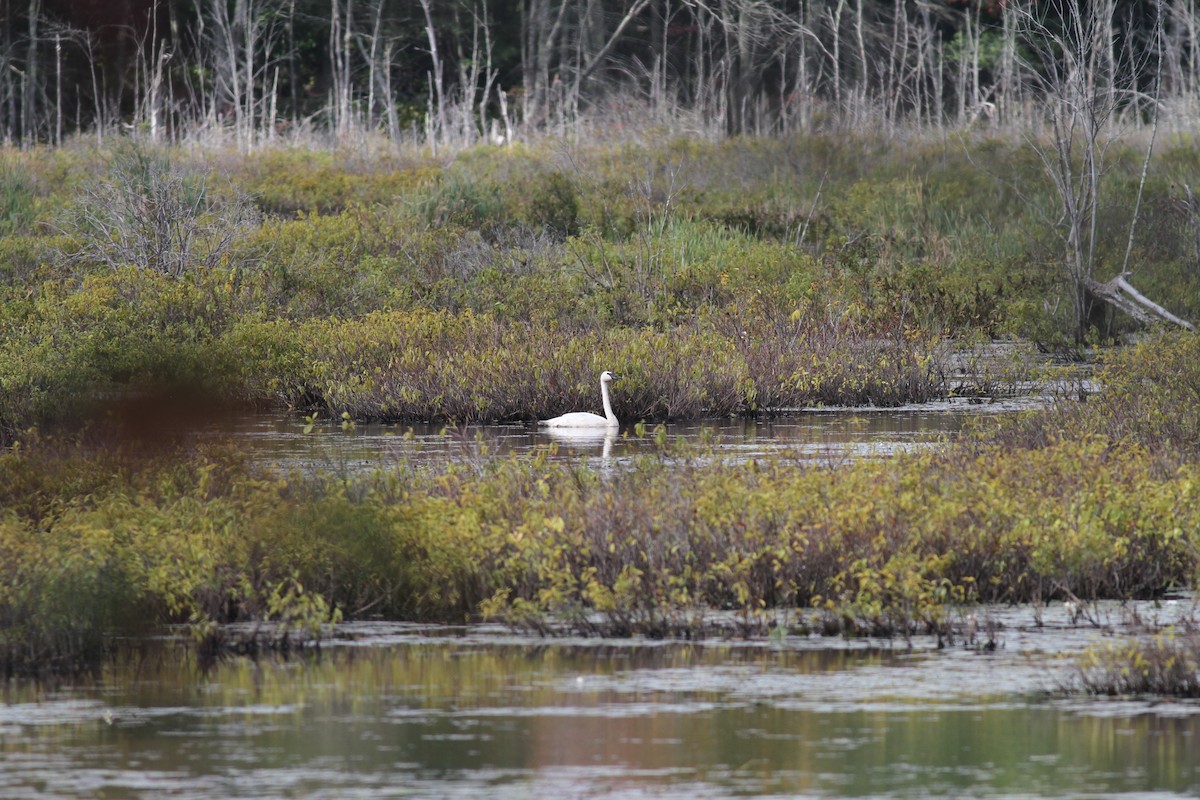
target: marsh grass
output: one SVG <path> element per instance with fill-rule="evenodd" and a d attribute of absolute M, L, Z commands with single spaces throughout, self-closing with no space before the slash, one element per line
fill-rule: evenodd
<path fill-rule="evenodd" d="M 6 236 L 27 230 L 33 223 L 36 218 L 34 193 L 30 180 L 19 166 L 5 158 L 0 160 L 0 236 Z"/>

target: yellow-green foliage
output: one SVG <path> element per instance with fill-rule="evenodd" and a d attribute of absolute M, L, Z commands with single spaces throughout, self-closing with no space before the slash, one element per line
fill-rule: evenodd
<path fill-rule="evenodd" d="M 20 448 L 0 458 L 0 473 L 5 479 L 5 514 L 0 523 L 0 549 L 4 556 L 0 586 L 0 667 L 6 671 L 81 668 L 105 650 L 111 633 L 141 633 L 165 622 L 186 622 L 199 637 L 210 636 L 219 622 L 256 618 L 310 631 L 336 617 L 321 594 L 306 594 L 290 563 L 277 570 L 265 554 L 261 537 L 249 535 L 248 525 L 265 525 L 286 509 L 278 483 L 256 483 L 226 456 L 148 462 L 123 460 L 120 455 L 75 453 L 69 461 L 53 443 L 35 445 L 28 454 Z"/>
<path fill-rule="evenodd" d="M 250 156 L 158 150 L 125 142 L 96 152 L 82 147 L 0 152 L 0 431 L 5 439 L 32 422 L 71 416 L 80 390 L 155 379 L 219 383 L 226 399 L 284 399 L 294 405 L 379 418 L 528 419 L 590 402 L 594 368 L 618 366 L 634 375 L 619 394 L 623 416 L 648 417 L 737 412 L 820 403 L 899 403 L 945 392 L 935 336 L 1023 331 L 1054 340 L 1058 250 L 1049 220 L 1054 198 L 1029 147 L 1000 141 L 895 143 L 867 138 L 810 136 L 787 139 L 688 140 L 588 147 L 479 147 L 451 160 L 272 150 Z M 1148 180 L 1137 279 L 1185 316 L 1195 304 L 1197 215 L 1164 176 Z M 447 338 L 418 356 L 458 375 L 386 377 L 391 363 L 412 361 L 402 329 L 410 313 L 418 334 L 428 311 L 481 318 L 503 333 L 475 342 Z M 538 365 L 550 365 L 535 403 L 516 405 L 502 395 L 492 364 L 511 355 L 521 379 L 539 380 Z M 1104 214 L 1117 213 L 1139 183 L 1139 160 L 1116 158 Z M 1160 162 L 1182 181 L 1200 182 L 1194 159 L 1177 147 L 1163 152 Z M 1100 255 L 1103 274 L 1124 243 L 1110 223 Z M 165 286 L 129 266 L 169 271 L 180 287 Z M 247 212 L 246 194 L 281 216 L 261 220 Z M 305 336 L 268 328 L 277 317 Z M 584 342 L 597 357 L 583 358 L 570 342 Z M 363 332 L 370 347 L 340 340 Z M 108 208 L 110 197 L 122 198 L 124 213 Z"/>
<path fill-rule="evenodd" d="M 226 378 L 233 370 L 213 335 L 235 315 L 242 289 L 237 270 L 217 270 L 186 281 L 130 268 L 93 274 L 80 281 L 46 281 L 32 297 L 6 305 L 0 318 L 0 431 L 7 432 L 42 420 L 68 417 L 115 383 L 189 382 L 228 392 Z"/>
<path fill-rule="evenodd" d="M 571 263 L 564 276 L 571 288 L 593 301 L 603 318 L 622 325 L 673 324 L 694 315 L 697 309 L 735 310 L 752 302 L 768 308 L 793 307 L 798 300 L 813 293 L 820 270 L 815 260 L 801 248 L 778 242 L 758 240 L 745 234 L 709 223 L 678 221 L 670 224 L 655 223 L 652 228 L 621 242 L 608 241 L 592 228 L 567 243 Z M 830 285 L 831 297 L 838 287 Z"/>
<path fill-rule="evenodd" d="M 335 416 L 347 411 L 354 418 L 405 420 L 451 419 L 460 422 L 551 417 L 570 409 L 594 407 L 597 399 L 596 377 L 606 368 L 625 376 L 614 387 L 614 410 L 625 419 L 681 418 L 749 412 L 765 406 L 874 403 L 888 405 L 935 396 L 947 390 L 934 344 L 890 325 L 859 318 L 852 312 L 830 317 L 798 315 L 768 323 L 728 317 L 665 329 L 627 328 L 593 331 L 514 324 L 485 314 L 414 311 L 397 311 L 297 325 L 281 321 L 243 322 L 228 341 L 232 350 L 271 341 L 270 352 L 295 354 L 275 363 L 247 354 L 258 382 L 283 393 L 293 405 L 316 402 Z M 306 364 L 298 382 L 293 370 Z"/>
<path fill-rule="evenodd" d="M 1150 459 L 1136 452 L 1122 453 L 1117 467 L 1106 443 L 1067 444 L 1013 458 L 995 450 L 961 462 L 933 456 L 854 465 L 837 471 L 799 470 L 774 465 L 646 467 L 616 476 L 598 488 L 546 470 L 529 494 L 496 507 L 520 512 L 502 525 L 511 535 L 504 571 L 517 571 L 487 607 L 493 613 L 528 618 L 531 607 L 559 614 L 592 608 L 612 613 L 620 630 L 638 620 L 644 632 L 698 606 L 752 612 L 764 608 L 810 604 L 837 616 L 852 630 L 907 631 L 913 626 L 937 627 L 946 603 L 971 599 L 990 601 L 1043 600 L 1069 591 L 1084 597 L 1138 596 L 1191 580 L 1196 564 L 1191 548 L 1200 520 L 1193 507 L 1200 489 L 1194 469 L 1169 481 L 1152 478 Z"/>
<path fill-rule="evenodd" d="M 53 222 L 57 212 L 74 199 L 82 183 L 103 172 L 106 166 L 104 154 L 86 147 L 76 146 L 59 148 L 37 147 L 20 150 L 0 147 L 0 236 L 13 235 L 48 234 L 54 230 Z"/>
<path fill-rule="evenodd" d="M 1013 446 L 1034 446 L 1048 441 L 1091 434 L 1131 440 L 1157 452 L 1194 455 L 1200 445 L 1200 369 L 1200 336 L 1192 332 L 1158 332 L 1129 347 L 1112 349 L 1101 354 L 1095 370 L 1093 386 L 1084 385 L 1071 389 L 1087 402 L 1064 402 L 1053 405 L 1045 415 L 1011 420 L 1000 436 Z"/>
<path fill-rule="evenodd" d="M 1075 681 L 1066 688 L 1079 690 L 1089 694 L 1114 696 L 1153 695 L 1191 698 L 1200 697 L 1200 637 L 1193 629 L 1177 630 L 1171 629 L 1153 636 L 1090 648 L 1076 663 Z"/>
<path fill-rule="evenodd" d="M 298 211 L 317 212 L 335 212 L 355 205 L 390 204 L 409 196 L 431 179 L 432 169 L 391 158 L 353 159 L 320 151 L 275 149 L 258 152 L 236 166 L 238 180 L 264 211 L 289 216 Z"/>
<path fill-rule="evenodd" d="M 34 422 L 71 416 L 90 397 L 121 384 L 185 383 L 203 387 L 216 399 L 281 399 L 292 405 L 362 418 L 472 421 L 545 417 L 596 403 L 595 377 L 605 368 L 626 374 L 615 395 L 619 415 L 632 420 L 751 412 L 767 407 L 873 403 L 886 406 L 947 392 L 938 344 L 895 317 L 887 318 L 858 307 L 817 306 L 803 298 L 795 311 L 777 294 L 732 311 L 656 326 L 612 327 L 564 324 L 531 312 L 537 323 L 502 313 L 431 311 L 401 295 L 415 290 L 459 292 L 465 284 L 411 279 L 412 264 L 402 252 L 391 258 L 399 279 L 368 284 L 333 277 L 338 270 L 314 265 L 354 259 L 366 238 L 389 239 L 367 227 L 355 234 L 338 218 L 315 217 L 282 226 L 301 226 L 294 257 L 281 250 L 271 256 L 301 265 L 288 280 L 310 283 L 287 304 L 320 296 L 327 311 L 398 304 L 415 308 L 335 317 L 275 317 L 269 297 L 283 304 L 282 278 L 266 282 L 239 267 L 205 270 L 183 279 L 128 267 L 42 283 L 36 294 L 8 303 L 0 317 L 0 427 L 9 435 Z M 462 235 L 429 231 L 397 235 L 392 245 L 422 251 L 425 265 L 439 249 L 462 256 Z M 536 303 L 542 295 L 510 286 L 505 308 Z M 489 282 L 502 273 L 490 266 L 479 273 Z M 446 255 L 439 270 L 462 266 Z"/>
<path fill-rule="evenodd" d="M 94 400 L 186 388 L 205 401 L 278 399 L 296 408 L 375 419 L 522 420 L 596 406 L 600 369 L 625 375 L 612 389 L 618 414 L 627 420 L 737 413 L 819 404 L 894 404 L 950 392 L 942 333 L 1040 329 L 1058 290 L 1042 169 L 1023 145 L 971 142 L 971 156 L 946 145 L 809 137 L 548 150 L 479 148 L 450 163 L 371 162 L 296 152 L 225 158 L 236 187 L 210 185 L 213 203 L 193 219 L 196 248 L 176 248 L 176 269 L 155 273 L 153 258 L 82 258 L 56 230 L 81 186 L 115 180 L 108 154 L 75 149 L 0 154 L 0 437 L 10 443 L 32 424 L 72 418 Z M 555 616 L 581 629 L 660 634 L 703 631 L 709 609 L 733 610 L 750 630 L 762 608 L 801 607 L 821 629 L 904 633 L 943 626 L 947 602 L 1140 596 L 1195 583 L 1200 431 L 1200 338 L 1165 334 L 1103 357 L 1084 401 L 1064 401 L 941 453 L 818 471 L 779 461 L 728 465 L 712 454 L 672 451 L 609 475 L 533 457 L 343 481 L 256 476 L 223 454 L 134 459 L 154 436 L 67 445 L 32 441 L 0 458 L 0 655 L 9 669 L 74 664 L 104 650 L 107 633 L 177 620 L 208 636 L 225 620 L 264 620 L 306 630 L 341 613 L 453 619 L 483 611 L 538 626 Z M 1159 174 L 1147 182 L 1145 225 L 1154 241 L 1136 243 L 1140 272 L 1179 312 L 1193 311 L 1195 213 Z M 1111 224 L 1139 181 L 1139 159 L 1118 159 L 1102 215 Z M 284 219 L 214 218 L 241 189 Z M 1190 185 L 1200 183 L 1194 155 L 1172 150 L 1160 161 Z M 1112 270 L 1127 228 L 1106 223 L 1100 270 Z M 181 165 L 182 189 L 206 164 Z"/>

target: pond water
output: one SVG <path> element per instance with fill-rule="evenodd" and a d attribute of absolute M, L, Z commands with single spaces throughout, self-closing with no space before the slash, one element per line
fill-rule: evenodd
<path fill-rule="evenodd" d="M 1071 677 L 1070 655 L 1107 636 L 1101 629 L 1067 627 L 1061 609 L 1047 608 L 1040 628 L 1030 608 L 992 610 L 1000 647 L 989 654 L 957 646 L 801 638 L 773 643 L 534 639 L 491 627 L 449 628 L 372 623 L 348 624 L 317 655 L 289 658 L 232 658 L 201 671 L 182 646 L 165 643 L 110 666 L 94 681 L 56 687 L 9 683 L 0 706 L 0 796 L 8 798 L 218 798 L 541 797 L 704 798 L 743 796 L 882 797 L 1193 797 L 1200 793 L 1200 705 L 1136 700 L 1068 700 L 1053 692 Z"/>
<path fill-rule="evenodd" d="M 520 424 L 463 426 L 358 424 L 344 431 L 336 421 L 323 420 L 311 426 L 299 417 L 277 414 L 236 414 L 208 423 L 203 429 L 204 437 L 230 437 L 261 463 L 288 471 L 358 472 L 387 466 L 391 463 L 474 459 L 497 455 L 518 455 L 553 446 L 556 459 L 591 459 L 617 465 L 654 450 L 654 425 L 646 425 L 646 435 L 638 436 L 634 425 L 623 425 L 619 432 L 555 430 Z M 769 419 L 712 419 L 664 425 L 669 440 L 711 446 L 724 457 L 740 459 L 783 454 L 809 463 L 836 464 L 848 459 L 882 456 L 933 445 L 958 432 L 968 420 L 1028 408 L 1041 401 L 1030 398 L 981 404 L 955 400 L 890 409 L 860 408 L 803 410 Z"/>

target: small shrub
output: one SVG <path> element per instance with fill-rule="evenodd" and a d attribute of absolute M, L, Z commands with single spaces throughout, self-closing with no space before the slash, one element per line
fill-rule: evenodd
<path fill-rule="evenodd" d="M 66 256 L 74 262 L 96 263 L 113 268 L 128 266 L 176 278 L 221 265 L 233 243 L 258 221 L 250 201 L 240 196 L 218 200 L 206 175 L 189 174 L 173 164 L 166 154 L 129 144 L 114 155 L 109 174 L 83 190 L 83 197 L 64 221 L 63 228 L 71 243 Z"/>
<path fill-rule="evenodd" d="M 1175 631 L 1171 630 L 1148 638 L 1139 638 L 1117 644 L 1090 648 L 1076 662 L 1074 679 L 1065 688 L 1069 691 L 1105 696 L 1149 696 L 1191 698 L 1200 697 L 1200 635 L 1194 630 Z"/>
<path fill-rule="evenodd" d="M 529 196 L 527 223 L 536 228 L 541 228 L 558 237 L 562 238 L 575 235 L 579 230 L 579 217 L 580 213 L 578 192 L 568 177 L 559 172 L 551 172 L 537 181 Z"/>

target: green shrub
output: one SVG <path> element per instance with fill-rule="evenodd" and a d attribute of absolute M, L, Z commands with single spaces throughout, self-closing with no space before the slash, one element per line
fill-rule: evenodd
<path fill-rule="evenodd" d="M 1093 695 L 1130 697 L 1150 695 L 1183 698 L 1200 698 L 1200 639 L 1194 630 L 1169 630 L 1154 636 L 1089 649 L 1077 660 L 1075 677 L 1064 688 Z"/>
<path fill-rule="evenodd" d="M 336 213 L 354 206 L 392 205 L 407 198 L 433 179 L 432 168 L 416 166 L 404 161 L 384 157 L 358 163 L 333 153 L 299 149 L 271 149 L 260 151 L 231 166 L 231 171 L 242 190 L 252 197 L 263 212 L 287 218 L 300 212 L 325 214 Z"/>

